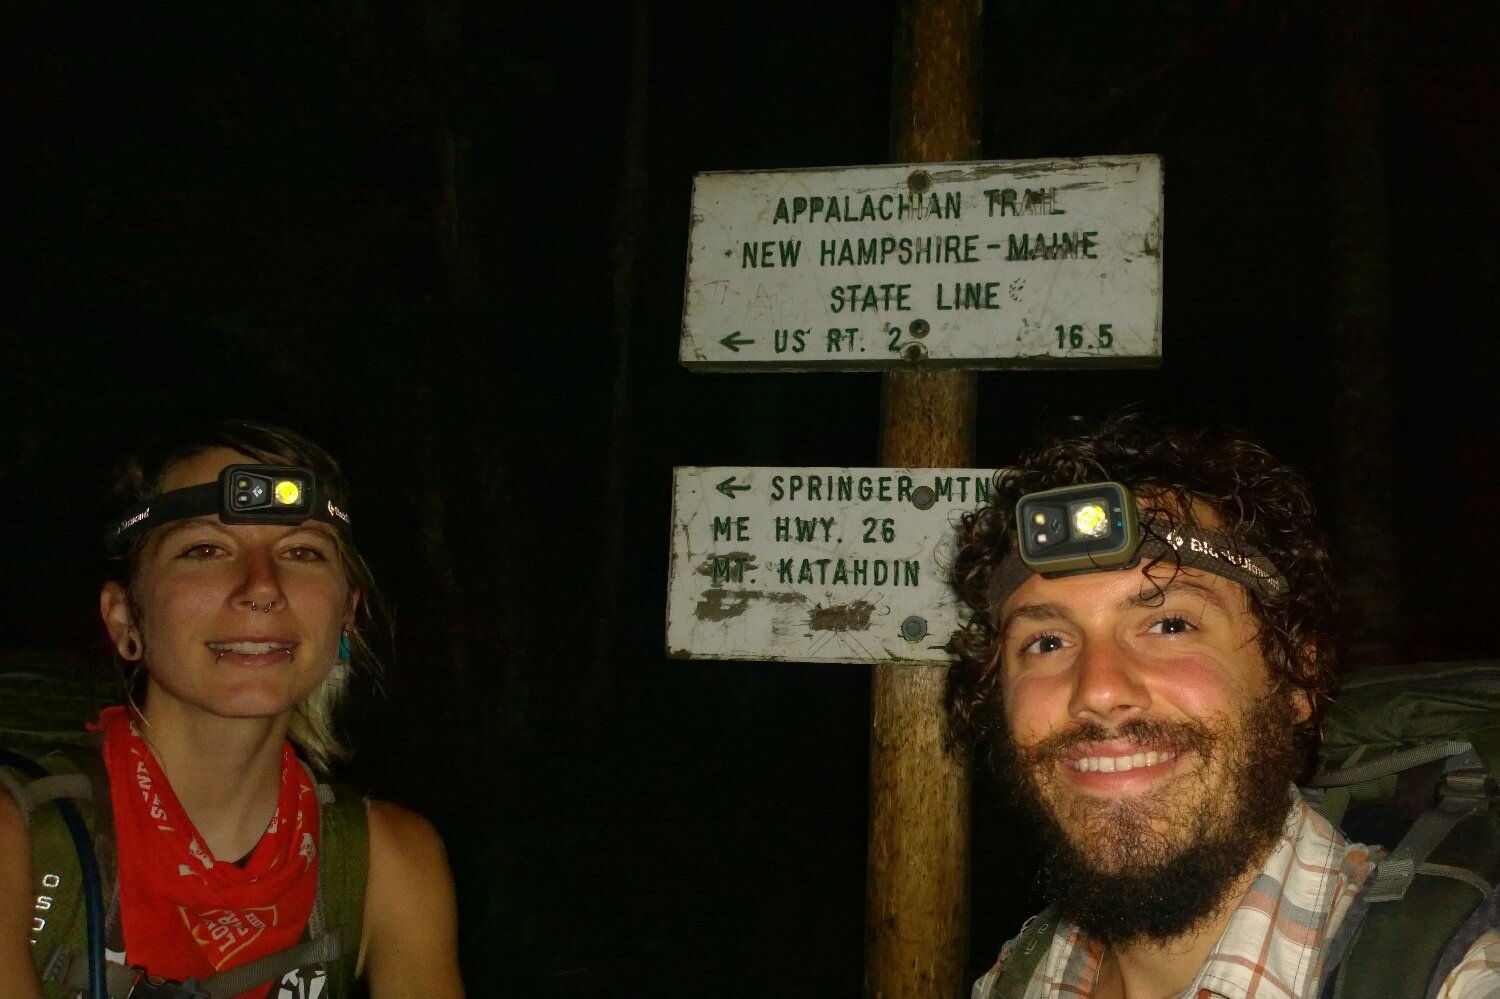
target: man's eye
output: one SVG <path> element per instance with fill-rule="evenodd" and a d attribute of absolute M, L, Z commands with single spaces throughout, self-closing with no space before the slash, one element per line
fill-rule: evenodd
<path fill-rule="evenodd" d="M 201 560 L 212 559 L 222 551 L 217 545 L 205 542 L 190 546 L 182 553 L 181 558 Z"/>
<path fill-rule="evenodd" d="M 1062 637 L 1055 634 L 1047 633 L 1038 636 L 1022 647 L 1021 652 L 1025 654 L 1045 654 L 1057 651 L 1065 647 L 1066 643 Z"/>
<path fill-rule="evenodd" d="M 1173 616 L 1167 616 L 1157 621 L 1148 629 L 1148 633 L 1159 634 L 1182 634 L 1193 630 L 1194 626 L 1183 617 Z"/>
<path fill-rule="evenodd" d="M 324 554 L 319 550 L 310 546 L 296 546 L 287 550 L 286 556 L 294 561 L 313 562 L 326 560 Z"/>

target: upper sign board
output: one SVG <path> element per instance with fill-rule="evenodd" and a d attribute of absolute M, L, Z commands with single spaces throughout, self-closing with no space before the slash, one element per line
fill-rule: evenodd
<path fill-rule="evenodd" d="M 680 361 L 694 370 L 875 370 L 915 362 L 961 368 L 1109 367 L 1155 365 L 1161 357 L 1163 171 L 1158 156 L 1142 155 L 1055 160 L 899 165 L 768 172 L 703 173 L 695 178 Z"/>
<path fill-rule="evenodd" d="M 947 578 L 958 515 L 988 500 L 994 471 L 969 469 L 738 467 L 689 467 L 674 469 L 674 498 L 667 620 L 667 654 L 673 658 L 848 663 L 949 661 L 948 644 L 966 616 Z"/>

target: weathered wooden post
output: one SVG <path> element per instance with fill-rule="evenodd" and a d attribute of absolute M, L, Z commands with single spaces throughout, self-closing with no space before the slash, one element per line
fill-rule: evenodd
<path fill-rule="evenodd" d="M 943 718 L 944 667 L 927 664 L 881 663 L 874 665 L 870 754 L 870 816 L 867 885 L 865 994 L 873 997 L 958 996 L 963 992 L 968 938 L 970 817 L 970 792 L 967 762 L 945 744 Z M 979 159 L 981 144 L 980 56 L 983 31 L 980 0 L 904 0 L 898 13 L 893 50 L 891 157 L 898 164 Z M 962 370 L 931 371 L 920 367 L 883 373 L 880 462 L 888 467 L 973 466 L 975 454 L 976 373 Z M 915 187 L 926 174 L 914 174 Z"/>
<path fill-rule="evenodd" d="M 675 469 L 666 645 L 669 657 L 868 664 L 873 676 L 865 993 L 871 996 L 955 997 L 965 989 L 968 910 L 969 793 L 967 765 L 946 746 L 943 704 L 951 636 L 964 616 L 943 576 L 955 515 L 989 499 L 990 471 L 974 468 L 976 369 L 1149 366 L 1161 358 L 1161 160 L 1149 155 L 974 163 L 979 153 L 978 57 L 982 24 L 977 0 L 905 0 L 896 30 L 892 165 L 697 174 L 679 360 L 692 371 L 880 371 L 883 377 L 880 468 L 682 467 Z"/>

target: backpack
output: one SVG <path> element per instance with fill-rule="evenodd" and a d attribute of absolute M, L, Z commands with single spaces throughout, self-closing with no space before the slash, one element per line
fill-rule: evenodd
<path fill-rule="evenodd" d="M 1309 803 L 1355 841 L 1385 844 L 1392 848 L 1368 881 L 1349 918 L 1325 951 L 1325 996 L 1430 996 L 1481 934 L 1500 923 L 1495 890 L 1500 874 L 1500 660 L 1405 665 L 1370 669 L 1349 676 L 1324 721 L 1317 771 L 1303 792 Z"/>
<path fill-rule="evenodd" d="M 1367 669 L 1348 678 L 1325 718 L 1315 774 L 1302 789 L 1304 799 L 1354 841 L 1395 845 L 1367 882 L 1335 937 L 1325 945 L 1322 996 L 1329 998 L 1387 996 L 1403 999 L 1431 995 L 1481 934 L 1500 923 L 1500 901 L 1495 890 L 1500 873 L 1500 660 L 1407 665 Z M 1048 951 L 1059 924 L 1051 906 L 1024 925 L 986 999 L 1019 999 Z"/>
<path fill-rule="evenodd" d="M 0 693 L 15 691 L 24 680 L 27 692 L 0 699 L 14 705 L 21 696 L 40 705 L 34 716 L 44 720 L 28 731 L 22 719 L 0 717 L 0 738 L 17 749 L 0 751 L 0 784 L 8 788 L 27 814 L 36 890 L 32 935 L 34 961 L 47 999 L 60 999 L 87 994 L 92 975 L 98 975 L 104 945 L 118 920 L 118 874 L 108 779 L 97 736 L 56 723 L 58 702 L 77 707 L 79 699 L 66 682 L 44 674 L 0 675 Z M 223 999 L 278 979 L 293 969 L 319 963 L 325 964 L 325 997 L 342 997 L 353 988 L 363 916 L 368 856 L 368 829 L 364 800 L 354 791 L 314 780 L 320 808 L 319 884 L 306 942 L 194 983 L 197 992 L 182 990 L 179 995 Z M 138 976 L 133 969 L 106 962 L 101 970 L 111 997 L 129 996 Z"/>

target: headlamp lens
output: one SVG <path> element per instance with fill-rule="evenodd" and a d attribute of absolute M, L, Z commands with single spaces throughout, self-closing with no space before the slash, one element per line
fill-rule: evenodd
<path fill-rule="evenodd" d="M 1070 510 L 1075 535 L 1091 538 L 1101 538 L 1109 535 L 1110 527 L 1108 513 L 1103 504 L 1096 501 L 1075 503 Z"/>
<path fill-rule="evenodd" d="M 300 485 L 295 480 L 283 479 L 276 482 L 274 488 L 274 495 L 277 503 L 284 506 L 291 506 L 298 503 L 302 494 Z"/>

